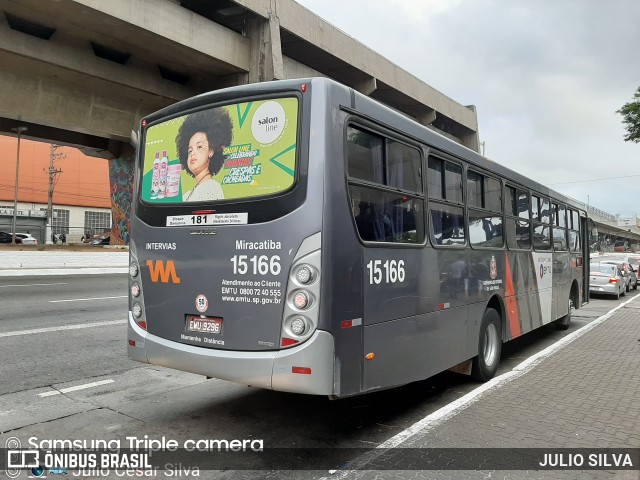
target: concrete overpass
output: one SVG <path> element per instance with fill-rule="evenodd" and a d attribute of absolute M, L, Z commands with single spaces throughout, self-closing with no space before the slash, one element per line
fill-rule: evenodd
<path fill-rule="evenodd" d="M 231 85 L 315 75 L 332 77 L 456 139 L 472 149 L 478 150 L 478 130 L 475 109 L 459 104 L 334 27 L 292 0 L 108 0 L 0 0 L 0 65 L 0 131 L 7 132 L 18 123 L 28 125 L 28 136 L 81 146 L 95 155 L 108 157 L 119 156 L 142 116 L 181 99 L 209 90 Z"/>
<path fill-rule="evenodd" d="M 600 251 L 609 251 L 613 250 L 615 243 L 619 241 L 626 242 L 630 250 L 637 251 L 640 247 L 640 229 L 637 225 L 619 226 L 617 217 L 592 206 L 584 205 L 590 218 L 594 223 L 598 233 L 597 238 L 593 237 L 594 243 L 597 242 Z"/>

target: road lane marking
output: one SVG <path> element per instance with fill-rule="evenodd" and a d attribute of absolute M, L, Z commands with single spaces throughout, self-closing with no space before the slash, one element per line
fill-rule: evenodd
<path fill-rule="evenodd" d="M 634 296 L 586 325 L 563 337 L 558 341 L 528 358 L 510 370 L 471 391 L 465 395 L 433 412 L 394 436 L 381 443 L 371 451 L 361 455 L 348 462 L 344 469 L 336 470 L 329 470 L 330 477 L 323 477 L 319 480 L 342 480 L 349 476 L 353 478 L 363 478 L 357 473 L 366 469 L 365 467 L 390 449 L 399 448 L 405 442 L 415 435 L 422 434 L 439 426 L 478 401 L 488 393 L 501 387 L 529 372 L 544 360 L 607 320 L 615 313 L 640 297 Z"/>
<path fill-rule="evenodd" d="M 83 301 L 98 300 L 109 299 L 126 298 L 129 296 L 127 295 L 124 295 L 120 296 L 98 297 L 90 298 L 70 299 L 58 300 L 54 300 L 48 302 L 50 303 L 55 303 L 70 302 Z"/>
<path fill-rule="evenodd" d="M 94 322 L 80 324 L 66 325 L 55 327 L 40 328 L 16 331 L 0 333 L 0 337 L 8 337 L 25 335 L 41 333 L 45 333 L 68 330 L 97 327 L 120 324 L 125 324 L 128 320 L 114 320 L 110 321 Z"/>
<path fill-rule="evenodd" d="M 82 385 L 79 385 L 58 390 L 51 391 L 38 394 L 41 398 L 67 393 L 77 391 L 94 387 L 107 384 L 114 383 L 114 380 L 110 379 L 94 382 Z"/>
<path fill-rule="evenodd" d="M 22 287 L 41 286 L 62 285 L 67 285 L 67 283 L 65 282 L 59 282 L 57 283 L 45 283 L 25 284 L 4 285 L 0 285 L 0 288 L 15 287 Z"/>

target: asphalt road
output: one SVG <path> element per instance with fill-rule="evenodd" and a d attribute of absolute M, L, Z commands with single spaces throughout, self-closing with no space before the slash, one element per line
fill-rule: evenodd
<path fill-rule="evenodd" d="M 124 438 L 130 435 L 139 437 L 185 439 L 262 439 L 267 447 L 373 447 L 477 387 L 468 377 L 446 372 L 424 381 L 385 391 L 332 402 L 326 398 L 267 391 L 129 361 L 126 356 L 126 275 L 25 277 L 0 278 L 0 295 L 3 307 L 0 316 L 0 379 L 0 442 L 3 446 L 7 436 L 50 438 Z M 605 313 L 625 299 L 594 298 L 588 307 L 576 311 L 569 331 L 559 331 L 549 325 L 504 346 L 499 374 Z M 60 327 L 85 325 L 89 322 L 116 322 L 84 328 L 59 330 Z M 314 472 L 296 473 L 295 478 L 314 478 Z M 215 478 L 238 478 L 231 472 L 217 474 Z M 83 387 L 77 390 L 64 390 L 70 387 Z M 23 333 L 26 329 L 40 333 Z"/>
<path fill-rule="evenodd" d="M 0 345 L 3 360 L 0 364 L 0 394 L 4 394 L 123 371 L 138 366 L 126 358 L 127 275 L 68 275 L 43 277 L 0 277 L 0 297 L 2 301 L 0 312 Z M 102 324 L 93 327 L 70 330 L 58 329 L 73 326 L 82 326 L 95 323 Z"/>

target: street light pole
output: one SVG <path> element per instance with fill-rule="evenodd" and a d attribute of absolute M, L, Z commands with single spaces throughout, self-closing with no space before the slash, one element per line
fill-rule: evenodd
<path fill-rule="evenodd" d="M 16 168 L 15 181 L 14 200 L 14 204 L 12 224 L 12 244 L 16 245 L 16 235 L 15 237 L 16 229 L 17 206 L 18 194 L 18 186 L 19 170 L 20 148 L 20 141 L 22 132 L 26 131 L 29 128 L 25 126 L 21 126 L 10 129 L 17 133 L 17 147 Z"/>

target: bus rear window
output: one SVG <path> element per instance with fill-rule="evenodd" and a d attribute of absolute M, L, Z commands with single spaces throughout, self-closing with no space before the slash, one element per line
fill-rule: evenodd
<path fill-rule="evenodd" d="M 141 197 L 144 202 L 155 204 L 171 204 L 253 198 L 280 193 L 292 187 L 295 181 L 297 140 L 298 98 L 279 98 L 228 105 L 202 110 L 152 125 L 146 130 L 143 155 Z"/>

